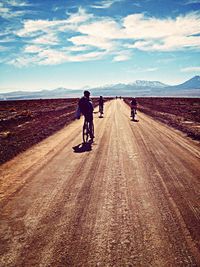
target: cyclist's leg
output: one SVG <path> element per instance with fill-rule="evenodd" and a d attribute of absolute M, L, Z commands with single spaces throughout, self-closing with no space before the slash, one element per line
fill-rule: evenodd
<path fill-rule="evenodd" d="M 103 115 L 103 106 L 100 106 L 99 109 L 100 117 L 104 116 Z"/>
<path fill-rule="evenodd" d="M 103 111 L 103 104 L 101 107 L 101 114 L 105 113 Z"/>
<path fill-rule="evenodd" d="M 134 120 L 135 114 L 135 109 L 133 107 L 131 110 L 131 114 L 132 120 Z"/>

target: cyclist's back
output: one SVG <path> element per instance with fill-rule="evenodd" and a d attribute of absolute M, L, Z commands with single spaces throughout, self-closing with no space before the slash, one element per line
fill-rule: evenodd
<path fill-rule="evenodd" d="M 89 97 L 88 91 L 86 91 L 85 90 L 84 95 L 79 101 L 79 107 L 81 112 L 84 116 L 87 121 L 92 121 L 93 119 L 93 106 L 91 101 Z"/>
<path fill-rule="evenodd" d="M 90 98 L 90 92 L 88 91 L 84 91 L 84 95 L 79 101 L 79 106 L 80 112 L 84 115 L 85 119 L 84 126 L 85 124 L 85 123 L 89 123 L 89 133 L 92 140 L 93 140 L 94 136 L 93 116 L 93 107 L 92 102 Z"/>
<path fill-rule="evenodd" d="M 134 97 L 131 101 L 131 108 L 136 108 L 137 106 L 137 102 L 135 98 Z"/>
<path fill-rule="evenodd" d="M 137 102 L 135 98 L 132 98 L 131 103 L 130 101 L 131 109 L 131 116 L 134 120 L 135 115 L 137 112 L 136 113 L 137 106 Z"/>
<path fill-rule="evenodd" d="M 103 107 L 104 103 L 103 97 L 101 96 L 100 95 L 99 102 L 99 106 L 102 107 Z"/>
<path fill-rule="evenodd" d="M 102 96 L 100 96 L 99 101 L 99 109 L 100 117 L 102 117 L 102 115 L 104 112 L 103 111 L 104 101 Z"/>
<path fill-rule="evenodd" d="M 137 106 L 137 102 L 135 98 L 132 98 L 131 103 L 130 101 L 131 106 L 131 110 L 135 110 L 136 113 Z"/>

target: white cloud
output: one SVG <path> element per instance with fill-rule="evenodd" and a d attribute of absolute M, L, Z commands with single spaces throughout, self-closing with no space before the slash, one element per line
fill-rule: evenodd
<path fill-rule="evenodd" d="M 100 52 L 96 51 L 98 52 L 90 52 L 85 54 L 77 55 L 71 58 L 72 61 L 80 61 L 78 62 L 84 61 L 97 60 L 101 59 L 109 53 L 106 51 L 98 51 Z"/>
<path fill-rule="evenodd" d="M 198 47 L 199 40 L 199 36 L 191 36 L 200 33 L 200 13 L 191 13 L 184 16 L 179 16 L 174 19 L 170 18 L 164 19 L 160 19 L 149 17 L 145 18 L 144 14 L 136 14 L 125 17 L 121 24 L 111 19 L 106 19 L 81 25 L 78 29 L 80 33 L 103 38 L 108 39 L 114 39 L 123 40 L 125 43 L 127 39 L 136 41 L 131 45 L 127 45 L 127 48 L 137 48 L 143 50 L 153 50 L 164 51 L 182 49 L 189 46 L 194 47 Z"/>
<path fill-rule="evenodd" d="M 82 25 L 78 28 L 78 30 L 80 33 L 103 38 L 112 39 L 118 39 L 122 38 L 123 39 L 125 38 L 125 34 L 122 30 L 120 25 L 115 21 L 111 19 L 104 19 L 106 20 L 101 20 L 89 23 Z"/>
<path fill-rule="evenodd" d="M 63 49 L 62 50 L 66 51 L 77 52 L 86 51 L 91 49 L 91 47 L 86 45 L 81 45 L 83 46 L 75 45 L 77 46 L 66 47 Z"/>
<path fill-rule="evenodd" d="M 13 65 L 20 68 L 21 67 L 25 67 L 31 64 L 34 65 L 32 64 L 38 63 L 38 58 L 26 55 L 24 56 L 20 56 L 8 61 L 7 63 L 11 65 Z"/>
<path fill-rule="evenodd" d="M 132 55 L 131 54 L 128 50 L 128 52 L 126 51 L 120 51 L 122 52 L 117 52 L 115 57 L 114 55 L 113 61 L 119 62 L 122 61 L 126 61 L 130 59 Z"/>
<path fill-rule="evenodd" d="M 54 45 L 59 44 L 59 40 L 57 36 L 53 33 L 47 33 L 49 34 L 44 34 L 39 37 L 32 40 L 32 43 L 37 44 L 50 45 Z"/>
<path fill-rule="evenodd" d="M 158 68 L 156 67 L 143 68 L 134 66 L 134 68 L 132 69 L 127 70 L 127 72 L 131 73 L 135 73 L 138 72 L 136 73 L 150 72 L 154 72 L 158 70 Z"/>
<path fill-rule="evenodd" d="M 181 72 L 200 72 L 200 66 L 198 67 L 199 66 L 194 67 L 196 66 L 192 67 L 189 67 L 183 68 L 182 67 Z"/>
<path fill-rule="evenodd" d="M 8 61 L 8 63 L 17 67 L 25 67 L 29 65 L 52 65 L 61 64 L 67 62 L 81 62 L 85 61 L 98 60 L 104 57 L 108 52 L 104 51 L 90 52 L 77 54 L 73 55 L 70 50 L 63 51 L 52 49 L 49 48 L 45 49 L 43 47 L 32 45 L 25 47 L 24 52 L 27 53 L 23 56 L 15 57 L 17 58 Z"/>
<path fill-rule="evenodd" d="M 47 50 L 41 51 L 38 55 L 40 59 L 39 64 L 40 65 L 49 65 L 60 64 L 66 62 L 80 62 L 94 60 L 98 60 L 102 58 L 102 57 L 106 55 L 106 52 L 91 52 L 84 54 L 73 55 L 65 53 L 65 52 L 48 49 Z"/>
<path fill-rule="evenodd" d="M 19 7 L 30 6 L 30 4 L 25 1 L 15 0 L 5 0 L 5 4 L 6 3 L 14 7 Z"/>
<path fill-rule="evenodd" d="M 3 7 L 2 3 L 0 6 L 0 16 L 4 16 L 4 14 L 8 14 L 6 13 L 10 12 L 10 9 L 6 7 Z"/>
<path fill-rule="evenodd" d="M 0 17 L 4 18 L 5 19 L 9 19 L 12 15 L 10 8 L 3 6 L 1 2 L 0 5 Z"/>
<path fill-rule="evenodd" d="M 129 15 L 119 20 L 108 17 L 98 17 L 92 14 L 87 13 L 83 8 L 79 8 L 78 12 L 72 14 L 70 13 L 66 19 L 60 20 L 25 20 L 22 28 L 15 33 L 18 37 L 19 35 L 23 41 L 23 37 L 29 37 L 24 41 L 36 46 L 25 46 L 24 53 L 18 63 L 21 65 L 29 63 L 27 54 L 35 53 L 33 63 L 36 64 L 57 64 L 65 62 L 76 61 L 97 60 L 107 55 L 111 55 L 114 61 L 123 61 L 132 58 L 132 52 L 136 49 L 144 51 L 164 51 L 162 52 L 190 49 L 200 50 L 200 38 L 198 35 L 200 31 L 200 13 L 196 12 L 190 13 L 183 16 L 180 15 L 175 18 L 163 18 L 147 17 L 143 14 L 135 14 Z M 38 47 L 42 47 L 43 51 L 37 51 Z"/>
<path fill-rule="evenodd" d="M 108 40 L 104 38 L 93 36 L 84 36 L 80 35 L 82 36 L 77 36 L 67 39 L 70 41 L 75 45 L 80 46 L 80 45 L 84 45 L 93 46 L 102 49 L 108 50 L 112 50 L 114 44 Z"/>
<path fill-rule="evenodd" d="M 73 31 L 77 31 L 78 26 L 82 23 L 86 22 L 87 21 L 93 17 L 93 15 L 86 13 L 84 9 L 80 8 L 79 8 L 78 12 L 74 14 L 70 14 L 70 15 L 67 19 L 61 20 L 25 20 L 24 23 L 23 28 L 17 31 L 16 34 L 21 37 L 31 37 L 35 35 L 37 35 L 42 32 L 46 33 L 55 32 L 69 32 L 69 30 Z"/>
<path fill-rule="evenodd" d="M 43 48 L 39 46 L 35 45 L 29 45 L 25 47 L 24 51 L 27 53 L 37 53 L 43 50 Z"/>
<path fill-rule="evenodd" d="M 7 36 L 3 38 L 0 40 L 0 44 L 1 43 L 14 42 L 15 40 L 15 39 L 9 36 Z"/>
<path fill-rule="evenodd" d="M 19 36 L 22 37 L 27 37 L 31 36 L 38 35 L 38 32 L 47 32 L 45 33 L 52 31 L 52 30 L 56 30 L 56 27 L 65 23 L 63 20 L 57 20 L 53 21 L 45 20 L 26 20 L 24 23 L 24 27 L 15 33 Z"/>
<path fill-rule="evenodd" d="M 4 52 L 4 51 L 8 50 L 8 48 L 0 45 L 0 52 Z"/>
<path fill-rule="evenodd" d="M 24 16 L 24 15 L 29 12 L 26 10 L 17 10 L 17 11 L 12 8 L 17 7 L 23 7 L 29 5 L 25 2 L 12 0 L 5 0 L 4 3 L 0 3 L 0 17 L 2 17 L 4 19 L 10 19 Z"/>
<path fill-rule="evenodd" d="M 196 34 L 200 31 L 200 14 L 196 13 L 191 13 L 184 16 L 179 16 L 174 19 L 170 18 L 164 19 L 159 19 L 151 17 L 146 18 L 143 14 L 136 14 L 127 16 L 124 20 L 123 24 L 125 28 L 125 31 L 130 38 L 139 39 L 151 39 L 149 40 L 156 39 L 165 38 L 171 36 L 185 36 L 189 35 Z"/>
<path fill-rule="evenodd" d="M 94 8 L 99 9 L 105 9 L 110 7 L 115 3 L 123 1 L 124 0 L 105 0 L 103 1 L 102 1 L 96 4 L 97 5 L 93 5 L 90 7 Z"/>
<path fill-rule="evenodd" d="M 155 67 L 151 67 L 153 68 L 149 68 L 145 69 L 145 72 L 153 72 L 159 69 Z"/>
<path fill-rule="evenodd" d="M 70 24 L 78 24 L 84 22 L 93 17 L 93 14 L 89 14 L 84 10 L 86 9 L 80 8 L 79 8 L 78 12 L 74 14 L 70 14 L 69 18 L 67 19 L 67 23 Z"/>
<path fill-rule="evenodd" d="M 61 51 L 57 51 L 52 49 L 47 49 L 39 52 L 38 57 L 41 59 L 39 63 L 41 65 L 48 65 L 61 64 L 61 63 L 69 61 L 69 57 L 65 53 Z"/>
<path fill-rule="evenodd" d="M 187 37 L 181 36 L 173 36 L 165 38 L 164 38 L 160 40 L 153 40 L 141 41 L 135 42 L 135 44 L 131 46 L 130 44 L 129 48 L 136 48 L 140 50 L 147 51 L 169 51 L 182 50 L 187 48 L 190 49 L 200 49 L 200 38 L 196 36 L 191 36 Z"/>
<path fill-rule="evenodd" d="M 197 4 L 199 4 L 200 2 L 200 0 L 189 0 L 185 2 L 184 5 Z"/>
<path fill-rule="evenodd" d="M 145 19 L 143 15 L 132 15 L 125 18 L 124 22 L 125 30 L 128 36 L 129 36 L 136 40 L 132 45 L 128 45 L 128 48 L 136 48 L 145 51 L 169 51 L 180 50 L 188 48 L 200 49 L 200 37 L 196 35 L 200 32 L 200 13 L 191 13 L 185 16 L 180 16 L 175 19 L 166 19 L 164 20 L 152 18 Z"/>

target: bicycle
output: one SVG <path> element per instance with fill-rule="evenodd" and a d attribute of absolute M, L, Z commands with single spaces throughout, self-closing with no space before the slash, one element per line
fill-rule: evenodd
<path fill-rule="evenodd" d="M 103 106 L 99 105 L 99 114 L 100 112 L 99 118 L 102 118 L 103 116 Z"/>
<path fill-rule="evenodd" d="M 136 109 L 134 108 L 132 108 L 131 111 L 131 115 L 133 122 L 135 119 Z"/>
<path fill-rule="evenodd" d="M 89 139 L 90 136 L 92 140 L 94 136 L 94 126 L 93 122 L 90 122 L 85 119 L 84 121 L 83 130 L 82 135 L 83 133 L 83 143 L 88 143 Z"/>

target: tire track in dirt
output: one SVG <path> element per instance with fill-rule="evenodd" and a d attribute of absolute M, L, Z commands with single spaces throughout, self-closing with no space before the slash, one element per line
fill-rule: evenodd
<path fill-rule="evenodd" d="M 180 264 L 191 264 L 191 266 L 196 266 L 195 258 L 190 255 L 191 251 L 199 261 L 199 253 L 195 245 L 198 245 L 192 240 L 188 229 L 193 225 L 196 232 L 196 237 L 198 237 L 198 231 L 199 219 L 192 223 L 191 220 L 187 222 L 187 228 L 184 222 L 184 216 L 182 217 L 180 213 L 180 209 L 184 210 L 188 208 L 183 201 L 182 195 L 177 189 L 174 195 L 168 189 L 170 186 L 171 182 L 169 178 L 174 179 L 173 176 L 175 176 L 177 181 L 181 178 L 180 173 L 176 173 L 176 169 L 180 164 L 182 154 L 175 154 L 169 153 L 169 144 L 164 143 L 164 138 L 160 140 L 153 130 L 150 121 L 148 126 L 146 123 L 144 128 L 138 124 L 138 128 L 135 132 L 132 126 L 133 133 L 136 141 L 135 145 L 138 146 L 138 151 L 140 151 L 145 163 L 141 170 L 146 168 L 146 172 L 150 176 L 145 180 L 151 182 L 150 185 L 156 197 L 153 203 L 157 202 L 156 206 L 163 212 L 160 213 L 165 224 L 163 228 L 167 234 L 167 238 L 173 238 L 170 243 L 175 251 L 174 243 L 177 247 L 177 251 L 175 257 Z M 192 200 L 194 196 L 198 197 L 198 194 L 190 189 L 190 180 L 191 176 L 189 167 L 185 167 L 186 171 L 184 174 L 185 179 L 185 184 L 181 186 L 187 193 L 188 199 Z M 198 166 L 196 163 L 195 168 L 196 172 L 192 171 L 192 176 L 195 172 L 195 182 L 199 192 L 198 172 L 199 173 Z M 177 205 L 176 200 L 180 199 L 180 205 Z M 189 217 L 194 217 L 193 214 L 185 214 Z M 176 183 L 173 184 L 173 189 L 176 189 Z M 179 159 L 179 162 L 171 157 L 172 154 L 174 158 Z M 166 208 L 166 204 L 169 205 L 168 212 Z M 167 162 L 165 155 L 169 156 Z M 193 155 L 193 161 L 196 161 L 195 157 Z M 170 217 L 174 219 L 169 222 Z M 169 256 L 173 255 L 170 251 Z M 162 189 L 162 193 L 158 192 Z M 179 234 L 177 230 L 181 230 Z M 174 266 L 177 262 L 173 262 Z M 173 152 L 176 152 L 175 147 Z M 182 244 L 183 249 L 179 244 Z M 172 165 L 176 165 L 176 168 Z M 177 240 L 179 236 L 180 240 Z M 177 186 L 179 189 L 180 185 Z M 168 246 L 165 247 L 165 251 L 166 249 Z M 181 229 L 179 229 L 181 225 Z"/>
<path fill-rule="evenodd" d="M 86 174 L 82 175 L 84 179 L 75 197 L 70 201 L 73 201 L 69 218 L 66 220 L 62 217 L 62 222 L 64 219 L 63 231 L 68 234 L 63 236 L 63 232 L 58 229 L 58 232 L 55 236 L 52 249 L 52 255 L 57 254 L 61 255 L 55 259 L 57 260 L 51 260 L 55 257 L 48 257 L 48 262 L 46 256 L 42 261 L 44 266 L 79 266 L 80 259 L 82 263 L 87 265 L 87 256 L 90 250 L 92 234 L 96 218 L 96 211 L 98 207 L 99 200 L 101 193 L 101 188 L 102 180 L 98 173 L 101 169 L 101 173 L 105 168 L 104 157 L 107 153 L 106 151 L 108 131 L 104 126 L 100 129 L 100 137 L 97 139 L 101 139 L 98 144 L 99 148 L 96 150 L 94 155 L 91 155 L 89 164 L 88 161 L 83 168 Z M 64 190 L 71 192 L 76 183 L 72 178 L 72 183 L 70 187 Z M 74 178 L 80 179 L 80 178 L 75 171 Z M 109 114 L 107 119 L 110 121 Z"/>
<path fill-rule="evenodd" d="M 28 151 L 24 153 L 25 157 L 24 158 L 23 154 L 18 156 L 22 158 L 22 168 L 18 163 L 16 159 L 15 158 L 9 162 L 4 164 L 0 169 L 0 173 L 2 178 L 0 183 L 1 189 L 0 193 L 1 199 L 0 206 L 4 206 L 9 199 L 9 196 L 11 199 L 13 195 L 22 189 L 24 185 L 28 182 L 28 180 L 36 174 L 43 168 L 61 152 L 66 146 L 70 144 L 77 132 L 79 125 L 74 127 L 70 134 L 65 137 L 67 138 L 58 142 L 52 142 L 51 148 L 47 150 L 46 145 L 45 146 L 46 140 L 39 145 L 40 149 L 45 149 L 43 150 L 47 152 L 38 153 L 38 158 L 34 158 L 33 162 L 27 160 L 31 155 L 31 151 L 37 150 L 38 145 L 37 145 Z M 25 164 L 23 169 L 23 161 L 26 161 L 26 165 Z M 53 138 L 51 136 L 48 140 Z M 15 166 L 17 162 L 17 169 Z M 12 172 L 17 172 L 13 174 Z M 29 165 L 29 167 L 25 166 Z M 41 160 L 42 157 L 42 162 Z"/>
<path fill-rule="evenodd" d="M 24 219 L 28 225 L 24 226 L 22 224 L 21 229 L 30 227 L 27 239 L 24 243 L 30 243 L 23 246 L 27 247 L 23 249 L 24 253 L 23 254 L 27 256 L 32 245 L 36 246 L 37 241 L 40 245 L 40 249 L 45 244 L 41 245 L 41 238 L 49 229 L 46 230 L 44 226 L 50 221 L 59 221 L 58 215 L 62 215 L 62 209 L 64 209 L 63 205 L 65 204 L 63 201 L 64 188 L 67 186 L 72 189 L 75 184 L 78 191 L 81 183 L 78 179 L 80 180 L 79 174 L 84 170 L 85 166 L 89 168 L 89 164 L 86 164 L 88 160 L 92 163 L 94 159 L 89 157 L 90 153 L 88 155 L 84 156 L 80 154 L 79 155 L 75 154 L 76 158 L 78 159 L 78 163 L 72 164 L 72 171 L 71 169 L 72 177 L 67 180 L 66 174 L 62 174 L 63 170 L 70 167 L 65 162 L 67 159 L 62 154 L 60 149 L 61 156 L 60 154 L 57 158 L 53 157 L 50 163 L 50 166 L 53 165 L 56 176 L 63 175 L 63 177 L 59 183 L 60 184 L 56 184 L 55 190 L 47 192 L 53 187 L 50 185 L 49 189 L 44 192 L 40 193 L 41 197 L 37 197 L 37 200 L 31 205 L 31 200 L 34 196 L 33 195 L 29 196 L 30 193 L 28 188 L 30 188 L 31 186 L 33 192 L 37 190 L 38 187 L 37 182 L 39 181 L 41 187 L 44 189 L 46 184 L 50 181 L 57 182 L 58 177 L 53 178 L 50 176 L 45 177 L 45 172 L 48 170 L 45 163 L 44 170 L 41 168 L 39 174 L 34 178 L 35 172 L 32 178 L 34 180 L 29 182 L 27 190 L 24 186 L 22 191 L 26 191 L 19 193 L 18 209 L 21 204 L 20 213 L 16 216 L 23 217 L 26 212 L 27 213 L 26 209 L 28 209 L 28 215 L 26 215 L 27 219 Z M 25 195 L 27 206 L 24 208 L 22 206 L 20 196 L 21 194 Z M 21 247 L 20 245 L 18 249 L 15 243 L 19 244 L 18 239 L 14 244 L 11 250 L 12 255 L 14 255 L 14 251 L 16 250 L 20 251 Z M 32 219 L 33 222 L 28 221 L 28 217 L 35 218 L 36 222 Z M 15 220 L 12 224 L 12 228 L 15 228 L 16 222 Z M 71 198 L 75 197 L 69 189 L 69 195 L 72 195 Z M 99 131 L 102 136 L 104 128 Z M 16 205 L 16 200 L 15 198 L 13 205 Z M 67 162 L 69 164 L 71 160 L 69 158 Z M 29 207 L 29 203 L 33 208 L 33 210 Z M 30 204 L 27 200 L 30 197 Z M 38 261 L 38 257 L 35 257 L 35 260 Z M 40 223 L 39 229 L 36 228 Z M 33 233 L 33 242 L 31 236 Z M 88 173 L 90 169 L 86 169 Z M 48 238 L 52 238 L 50 234 Z M 7 254 L 5 258 L 9 258 Z M 82 158 L 80 163 L 79 158 Z M 23 259 L 22 255 L 19 257 Z M 67 170 L 69 174 L 70 177 L 70 172 Z M 12 210 L 12 204 L 10 208 Z M 43 240 L 46 242 L 46 238 Z M 23 264 L 22 260 L 20 264 Z M 59 203 L 61 205 L 59 208 Z M 24 214 L 22 212 L 24 209 Z M 37 232 L 39 232 L 37 237 Z M 33 243 L 30 245 L 31 241 Z M 40 251 L 38 247 L 38 252 Z M 33 250 L 32 252 L 36 254 Z M 76 179 L 77 181 L 77 186 L 76 183 Z M 40 211 L 38 214 L 38 210 Z"/>
<path fill-rule="evenodd" d="M 169 194 L 176 204 L 183 219 L 188 226 L 191 233 L 198 243 L 200 233 L 198 225 L 199 225 L 199 218 L 200 210 L 197 208 L 199 204 L 200 190 L 199 186 L 200 170 L 199 160 L 188 152 L 186 157 L 185 152 L 180 150 L 179 144 L 174 145 L 171 139 L 172 144 L 165 142 L 164 144 L 164 138 L 160 138 L 161 140 L 156 139 L 152 132 L 150 128 L 147 127 L 149 139 L 156 143 L 162 153 L 158 153 L 158 149 L 154 148 L 151 152 L 152 156 L 152 161 L 150 162 L 155 162 L 161 175 L 163 182 Z M 141 131 L 145 131 L 142 128 Z M 144 139 L 147 139 L 146 135 Z"/>
<path fill-rule="evenodd" d="M 72 132 L 72 136 L 69 140 L 62 142 L 55 147 L 46 154 L 42 161 L 38 161 L 25 170 L 20 173 L 20 176 L 17 174 L 19 182 L 17 184 L 16 189 L 13 185 L 13 183 L 8 185 L 2 189 L 3 199 L 0 203 L 0 207 L 3 207 L 12 197 L 23 189 L 23 188 L 30 180 L 31 179 L 35 177 L 35 175 L 43 169 L 49 164 L 50 164 L 55 157 L 64 150 L 66 146 L 67 146 L 74 140 L 74 136 L 77 131 L 77 129 L 76 129 Z M 21 175 L 23 178 L 23 183 L 20 179 Z M 5 181 L 6 180 L 5 173 L 3 177 Z M 7 197 L 4 196 L 7 195 Z"/>

